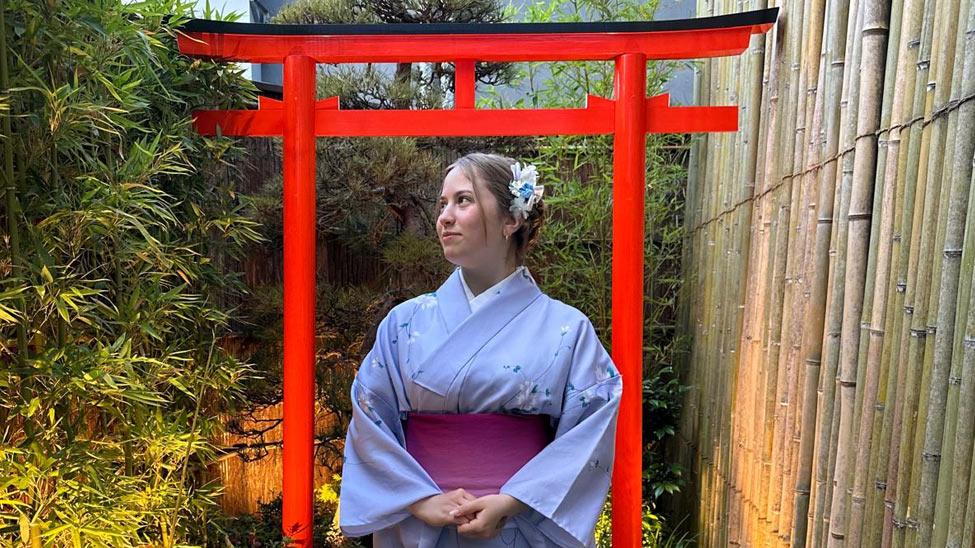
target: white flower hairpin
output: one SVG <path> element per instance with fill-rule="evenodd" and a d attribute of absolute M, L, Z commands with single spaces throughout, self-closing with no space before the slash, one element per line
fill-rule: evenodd
<path fill-rule="evenodd" d="M 516 215 L 521 215 L 523 219 L 527 219 L 535 204 L 541 199 L 545 186 L 536 184 L 538 175 L 535 165 L 526 165 L 523 169 L 520 163 L 516 162 L 511 167 L 513 178 L 508 187 L 514 196 L 509 210 Z"/>

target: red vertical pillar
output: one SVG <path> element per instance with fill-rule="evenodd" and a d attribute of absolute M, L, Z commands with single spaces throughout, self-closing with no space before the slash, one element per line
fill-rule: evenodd
<path fill-rule="evenodd" d="M 455 94 L 454 109 L 474 109 L 476 96 L 475 91 L 475 60 L 459 60 L 455 62 Z"/>
<path fill-rule="evenodd" d="M 646 135 L 646 56 L 638 52 L 617 57 L 615 69 L 615 102 L 612 280 L 612 356 L 621 371 L 624 387 L 617 430 L 615 463 L 613 473 L 612 501 L 613 543 L 614 548 L 635 548 L 642 545 L 642 386 L 644 234 L 645 153 Z"/>
<path fill-rule="evenodd" d="M 293 546 L 310 547 L 312 543 L 312 527 L 314 435 L 315 285 L 316 223 L 315 188 L 316 156 L 314 122 L 314 110 L 316 95 L 315 61 L 308 56 L 292 55 L 284 59 L 284 190 L 284 345 L 283 500 L 283 533 L 294 541 Z"/>

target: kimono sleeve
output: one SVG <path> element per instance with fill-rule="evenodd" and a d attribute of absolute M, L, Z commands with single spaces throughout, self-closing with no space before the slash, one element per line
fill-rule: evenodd
<path fill-rule="evenodd" d="M 563 409 L 553 441 L 523 467 L 499 491 L 511 495 L 531 507 L 532 511 L 526 518 L 558 546 L 577 547 L 593 546 L 593 532 L 609 488 L 614 457 L 616 424 L 622 389 L 622 380 L 589 320 L 585 318 L 573 352 L 569 380 L 563 398 Z"/>
<path fill-rule="evenodd" d="M 361 364 L 351 388 L 352 415 L 345 443 L 339 506 L 339 525 L 343 534 L 353 537 L 362 536 L 392 526 L 411 515 L 407 507 L 415 501 L 443 492 L 426 472 L 405 449 L 405 440 L 398 403 L 404 395 L 395 346 L 394 316 L 392 312 L 380 322 L 374 345 Z"/>

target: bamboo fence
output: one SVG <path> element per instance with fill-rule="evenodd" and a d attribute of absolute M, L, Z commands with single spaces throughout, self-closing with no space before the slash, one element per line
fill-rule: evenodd
<path fill-rule="evenodd" d="M 695 87 L 698 105 L 738 104 L 741 130 L 732 134 L 707 134 L 695 138 L 690 161 L 685 218 L 685 281 L 680 318 L 683 331 L 694 339 L 682 373 L 688 386 L 675 455 L 689 469 L 689 483 L 674 503 L 689 515 L 702 546 L 818 546 L 975 547 L 975 239 L 975 9 L 973 0 L 787 0 L 781 2 L 698 0 L 699 17 L 780 6 L 780 18 L 770 34 L 754 36 L 745 56 L 699 62 Z"/>

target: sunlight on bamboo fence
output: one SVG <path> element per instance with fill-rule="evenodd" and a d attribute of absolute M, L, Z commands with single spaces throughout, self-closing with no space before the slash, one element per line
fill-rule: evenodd
<path fill-rule="evenodd" d="M 699 63 L 696 84 L 697 104 L 740 104 L 740 132 L 697 136 L 692 149 L 687 196 L 682 327 L 695 341 L 684 367 L 684 383 L 692 386 L 686 397 L 677 452 L 692 477 L 676 503 L 692 516 L 702 546 L 975 546 L 975 480 L 973 452 L 975 421 L 975 200 L 972 196 L 975 141 L 975 11 L 972 0 L 792 0 L 781 2 L 780 19 L 770 35 L 753 37 L 748 55 Z M 699 17 L 767 7 L 767 2 L 698 1 Z"/>
<path fill-rule="evenodd" d="M 220 481 L 223 487 L 219 505 L 230 514 L 252 514 L 258 511 L 258 504 L 269 502 L 281 494 L 281 487 L 284 473 L 281 447 L 282 433 L 283 404 L 279 403 L 254 409 L 251 413 L 226 418 L 225 422 L 233 421 L 238 433 L 224 431 L 216 442 L 226 453 L 209 467 L 209 477 Z M 329 466 L 320 465 L 315 468 L 314 488 L 327 484 L 333 484 L 332 475 L 340 472 L 340 463 L 334 462 Z M 320 432 L 330 429 L 335 418 L 325 410 L 318 408 L 316 431 Z"/>

